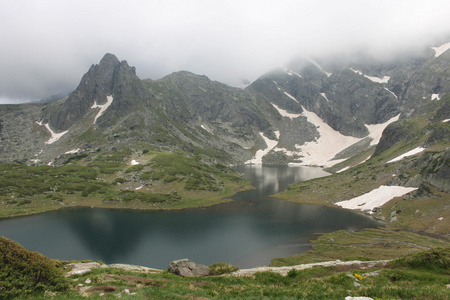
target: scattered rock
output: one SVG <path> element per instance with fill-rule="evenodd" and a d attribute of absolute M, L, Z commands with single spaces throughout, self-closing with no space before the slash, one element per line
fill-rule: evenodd
<path fill-rule="evenodd" d="M 154 273 L 161 272 L 161 270 L 146 267 L 142 266 L 125 264 L 112 264 L 108 265 L 109 268 L 113 268 L 120 269 L 128 271 L 137 271 L 145 273 Z"/>
<path fill-rule="evenodd" d="M 240 269 L 236 271 L 231 273 L 230 276 L 234 276 L 238 277 L 243 276 L 252 276 L 258 272 L 263 272 L 267 271 L 281 274 L 282 276 L 286 276 L 289 271 L 293 270 L 302 270 L 319 266 L 327 267 L 338 266 L 345 266 L 358 265 L 362 267 L 372 267 L 380 264 L 385 266 L 390 260 L 368 261 L 338 261 L 331 261 L 325 262 L 304 264 L 291 266 L 279 267 L 259 267 L 248 269 Z M 353 275 L 347 275 L 353 278 Z"/>
<path fill-rule="evenodd" d="M 63 267 L 66 269 L 70 268 L 72 269 L 68 272 L 67 272 L 65 276 L 78 275 L 84 274 L 92 271 L 92 269 L 101 268 L 106 268 L 106 266 L 96 262 L 90 262 L 88 263 L 74 263 L 68 264 Z"/>
<path fill-rule="evenodd" d="M 201 276 L 205 276 L 209 275 L 210 269 L 209 267 L 204 265 L 198 264 L 188 259 L 183 259 L 179 260 L 176 260 L 171 262 L 168 267 L 168 271 L 174 274 L 179 275 L 184 277 Z"/>
<path fill-rule="evenodd" d="M 377 276 L 381 273 L 381 270 L 377 270 L 377 271 L 366 273 L 363 274 L 364 277 Z"/>

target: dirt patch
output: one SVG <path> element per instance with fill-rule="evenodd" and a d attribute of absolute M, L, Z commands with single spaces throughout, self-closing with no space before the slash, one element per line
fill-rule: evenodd
<path fill-rule="evenodd" d="M 362 265 L 355 264 L 353 265 L 337 265 L 335 266 L 331 269 L 332 271 L 337 273 L 346 272 L 350 270 L 359 270 L 363 271 L 368 270 L 375 268 L 379 269 L 382 268 L 387 268 L 388 266 L 381 263 L 379 263 L 372 266 Z"/>
<path fill-rule="evenodd" d="M 106 293 L 110 293 L 116 291 L 117 289 L 116 287 L 108 285 L 104 285 L 100 286 L 92 287 L 93 288 L 89 289 L 89 293 L 93 293 L 98 291 L 102 291 Z"/>
<path fill-rule="evenodd" d="M 120 275 L 119 276 L 115 277 L 126 281 L 129 283 L 140 283 L 157 282 L 166 282 L 170 280 L 166 279 L 157 279 L 140 277 L 136 276 Z"/>
<path fill-rule="evenodd" d="M 212 285 L 212 283 L 204 281 L 198 281 L 194 282 L 191 282 L 190 285 L 197 286 L 203 286 Z"/>

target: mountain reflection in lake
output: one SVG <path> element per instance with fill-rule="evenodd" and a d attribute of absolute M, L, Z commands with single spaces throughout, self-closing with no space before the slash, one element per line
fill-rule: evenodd
<path fill-rule="evenodd" d="M 172 259 L 189 258 L 198 263 L 209 264 L 216 262 L 229 262 L 242 268 L 267 265 L 272 258 L 292 255 L 304 252 L 310 249 L 309 241 L 315 232 L 324 232 L 348 228 L 354 229 L 372 227 L 380 224 L 369 217 L 340 209 L 295 204 L 267 197 L 286 188 L 291 183 L 327 175 L 321 168 L 293 167 L 240 166 L 235 169 L 244 175 L 257 189 L 238 193 L 233 197 L 234 201 L 210 207 L 176 211 L 160 211 L 154 212 L 123 210 L 79 208 L 65 209 L 31 216 L 0 220 L 0 234 L 18 242 L 28 249 L 37 251 L 49 257 L 66 260 L 81 259 L 101 260 L 106 263 L 127 263 L 165 269 Z"/>

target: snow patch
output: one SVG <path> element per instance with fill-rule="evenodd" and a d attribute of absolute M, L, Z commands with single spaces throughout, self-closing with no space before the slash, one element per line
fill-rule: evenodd
<path fill-rule="evenodd" d="M 139 190 L 143 188 L 142 184 L 141 186 L 140 186 L 136 188 L 135 189 L 135 190 Z"/>
<path fill-rule="evenodd" d="M 66 152 L 63 154 L 74 154 L 79 152 L 80 150 L 80 148 L 76 148 L 78 149 L 74 149 Z"/>
<path fill-rule="evenodd" d="M 376 145 L 378 144 L 384 130 L 388 125 L 398 120 L 400 116 L 400 114 L 381 124 L 365 125 L 365 127 L 369 130 L 369 134 L 368 137 L 372 138 L 372 140 L 370 144 L 370 146 Z"/>
<path fill-rule="evenodd" d="M 365 75 L 363 76 L 374 82 L 382 84 L 383 83 L 388 83 L 389 79 L 390 81 L 390 76 L 385 76 L 382 78 L 377 77 L 373 76 Z"/>
<path fill-rule="evenodd" d="M 283 68 L 284 72 L 285 72 L 290 76 L 296 75 L 297 76 L 301 78 L 303 77 L 298 73 L 292 70 L 287 68 Z"/>
<path fill-rule="evenodd" d="M 364 74 L 360 71 L 352 68 L 349 69 L 355 73 L 360 74 L 358 75 L 362 75 Z"/>
<path fill-rule="evenodd" d="M 359 70 L 358 70 L 351 68 L 350 69 L 350 70 L 357 74 L 358 74 L 365 77 L 374 82 L 382 84 L 382 83 L 386 83 L 390 80 L 390 76 L 385 76 L 382 78 L 381 78 L 374 76 L 370 76 L 363 73 Z"/>
<path fill-rule="evenodd" d="M 395 93 L 390 90 L 386 88 L 385 89 L 385 90 L 392 94 L 397 100 L 398 98 L 398 97 Z"/>
<path fill-rule="evenodd" d="M 383 205 L 393 199 L 393 198 L 402 196 L 415 190 L 417 190 L 417 188 L 397 186 L 385 186 L 383 185 L 378 188 L 358 197 L 353 198 L 349 200 L 341 201 L 334 204 L 347 209 L 367 211 L 372 214 L 374 208 L 379 207 Z"/>
<path fill-rule="evenodd" d="M 284 94 L 296 102 L 299 103 L 297 99 L 288 93 L 286 92 L 284 92 Z"/>
<path fill-rule="evenodd" d="M 435 57 L 437 57 L 444 53 L 445 52 L 449 49 L 450 49 L 450 42 L 448 42 L 438 47 L 431 47 L 435 52 Z"/>
<path fill-rule="evenodd" d="M 450 121 L 450 119 L 446 119 L 441 122 L 444 122 L 445 123 Z"/>
<path fill-rule="evenodd" d="M 254 158 L 244 163 L 246 164 L 262 164 L 262 157 L 270 152 L 278 143 L 278 141 L 269 139 L 263 135 L 263 132 L 259 132 L 260 136 L 264 139 L 265 142 L 268 147 L 266 149 L 260 150 L 257 151 Z M 279 136 L 279 131 L 275 131 L 275 135 L 278 136 Z"/>
<path fill-rule="evenodd" d="M 68 132 L 68 130 L 60 133 L 56 133 L 49 127 L 48 123 L 44 124 L 43 125 L 42 121 L 40 122 L 36 122 L 37 124 L 41 126 L 45 126 L 49 132 L 50 132 L 51 136 L 48 141 L 44 142 L 47 144 L 51 144 L 57 141 L 64 135 Z"/>
<path fill-rule="evenodd" d="M 344 167 L 344 168 L 337 171 L 336 172 L 336 173 L 340 173 L 345 171 L 349 169 L 351 167 L 348 166 L 346 167 Z"/>
<path fill-rule="evenodd" d="M 279 91 L 282 91 L 281 88 L 280 89 L 276 81 L 273 81 L 273 82 L 276 86 Z"/>
<path fill-rule="evenodd" d="M 212 134 L 213 132 L 213 131 L 205 126 L 206 125 L 201 124 L 201 128 L 208 132 Z"/>
<path fill-rule="evenodd" d="M 440 98 L 439 94 L 432 94 L 431 98 L 432 102 L 434 100 L 440 100 Z"/>
<path fill-rule="evenodd" d="M 97 120 L 106 110 L 111 104 L 113 100 L 112 94 L 111 96 L 107 96 L 107 101 L 106 103 L 102 105 L 98 105 L 94 99 L 94 103 L 91 107 L 91 109 L 94 109 L 99 107 L 100 109 L 95 118 L 93 124 L 95 124 Z"/>
<path fill-rule="evenodd" d="M 343 135 L 338 131 L 337 131 L 332 128 L 318 116 L 314 113 L 307 110 L 302 106 L 303 111 L 302 115 L 306 117 L 308 122 L 317 126 L 320 136 L 316 141 L 306 143 L 302 146 L 296 145 L 297 149 L 301 150 L 303 156 L 302 160 L 304 165 L 321 165 L 332 166 L 343 160 L 335 160 L 331 161 L 335 155 L 351 145 L 359 141 L 361 139 Z"/>
<path fill-rule="evenodd" d="M 324 98 L 325 98 L 326 101 L 329 102 L 329 100 L 326 95 L 325 93 L 320 93 L 320 95 Z"/>
<path fill-rule="evenodd" d="M 277 110 L 283 117 L 287 117 L 293 119 L 297 118 L 301 116 L 301 114 L 294 114 L 290 113 L 283 109 L 282 109 L 273 103 L 271 103 L 276 110 L 277 108 Z"/>
<path fill-rule="evenodd" d="M 319 70 L 325 74 L 326 74 L 327 77 L 329 77 L 333 74 L 331 73 L 326 71 L 315 61 L 311 59 L 307 58 L 308 62 L 309 61 L 316 66 Z"/>
<path fill-rule="evenodd" d="M 281 148 L 275 147 L 273 150 L 277 152 L 283 152 L 288 156 L 295 156 L 299 155 L 299 152 L 297 151 L 291 151 L 284 148 Z M 292 163 L 295 164 L 297 163 Z"/>
<path fill-rule="evenodd" d="M 388 163 L 390 163 L 402 160 L 403 158 L 417 154 L 427 149 L 420 147 L 418 147 L 401 155 L 387 162 Z"/>
<path fill-rule="evenodd" d="M 132 161 L 131 159 L 131 163 L 130 161 L 131 165 L 135 166 L 133 165 L 138 165 L 141 163 L 133 159 Z"/>

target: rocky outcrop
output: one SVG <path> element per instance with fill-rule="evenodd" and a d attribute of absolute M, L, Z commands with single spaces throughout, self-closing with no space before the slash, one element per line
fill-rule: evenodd
<path fill-rule="evenodd" d="M 176 260 L 171 262 L 168 267 L 168 271 L 174 274 L 179 275 L 184 277 L 201 276 L 205 276 L 209 275 L 209 271 L 210 271 L 209 267 L 204 265 L 194 263 L 194 262 L 188 259 L 183 259 L 179 260 Z"/>
<path fill-rule="evenodd" d="M 108 96 L 113 96 L 114 100 L 108 110 L 107 118 L 103 122 L 106 126 L 114 116 L 122 116 L 133 110 L 135 105 L 142 103 L 147 99 L 147 92 L 139 78 L 136 75 L 135 67 L 130 67 L 126 61 L 121 62 L 112 54 L 107 53 L 102 59 L 98 65 L 92 65 L 88 72 L 84 75 L 75 91 L 71 93 L 67 100 L 59 106 L 55 105 L 50 106 L 44 113 L 44 123 L 48 122 L 53 129 L 62 131 L 66 130 L 79 121 L 89 112 L 94 104 L 101 105 L 105 104 Z"/>
<path fill-rule="evenodd" d="M 42 129 L 35 122 L 41 117 L 43 104 L 24 104 L 22 105 L 0 105 L 0 162 L 14 162 L 32 164 L 40 150 L 44 146 L 44 142 L 50 135 L 46 129 Z"/>
<path fill-rule="evenodd" d="M 317 267 L 348 266 L 356 265 L 363 266 L 372 267 L 376 265 L 386 265 L 390 260 L 366 261 L 356 261 L 358 260 L 350 261 L 343 261 L 337 260 L 335 261 L 329 261 L 317 263 L 313 263 L 297 265 L 281 267 L 259 267 L 248 269 L 241 269 L 232 273 L 228 276 L 234 276 L 238 277 L 251 276 L 258 272 L 273 272 L 281 274 L 282 276 L 286 276 L 290 270 L 302 270 Z"/>
<path fill-rule="evenodd" d="M 417 187 L 419 188 L 418 195 L 430 195 L 430 186 L 439 191 L 449 193 L 450 191 L 450 181 L 448 180 L 450 177 L 450 150 L 438 152 L 425 152 L 424 154 L 410 162 L 406 162 L 402 169 L 415 169 L 419 173 L 412 177 L 406 175 L 406 172 L 401 176 L 393 178 L 389 183 L 391 185 L 397 185 Z"/>

